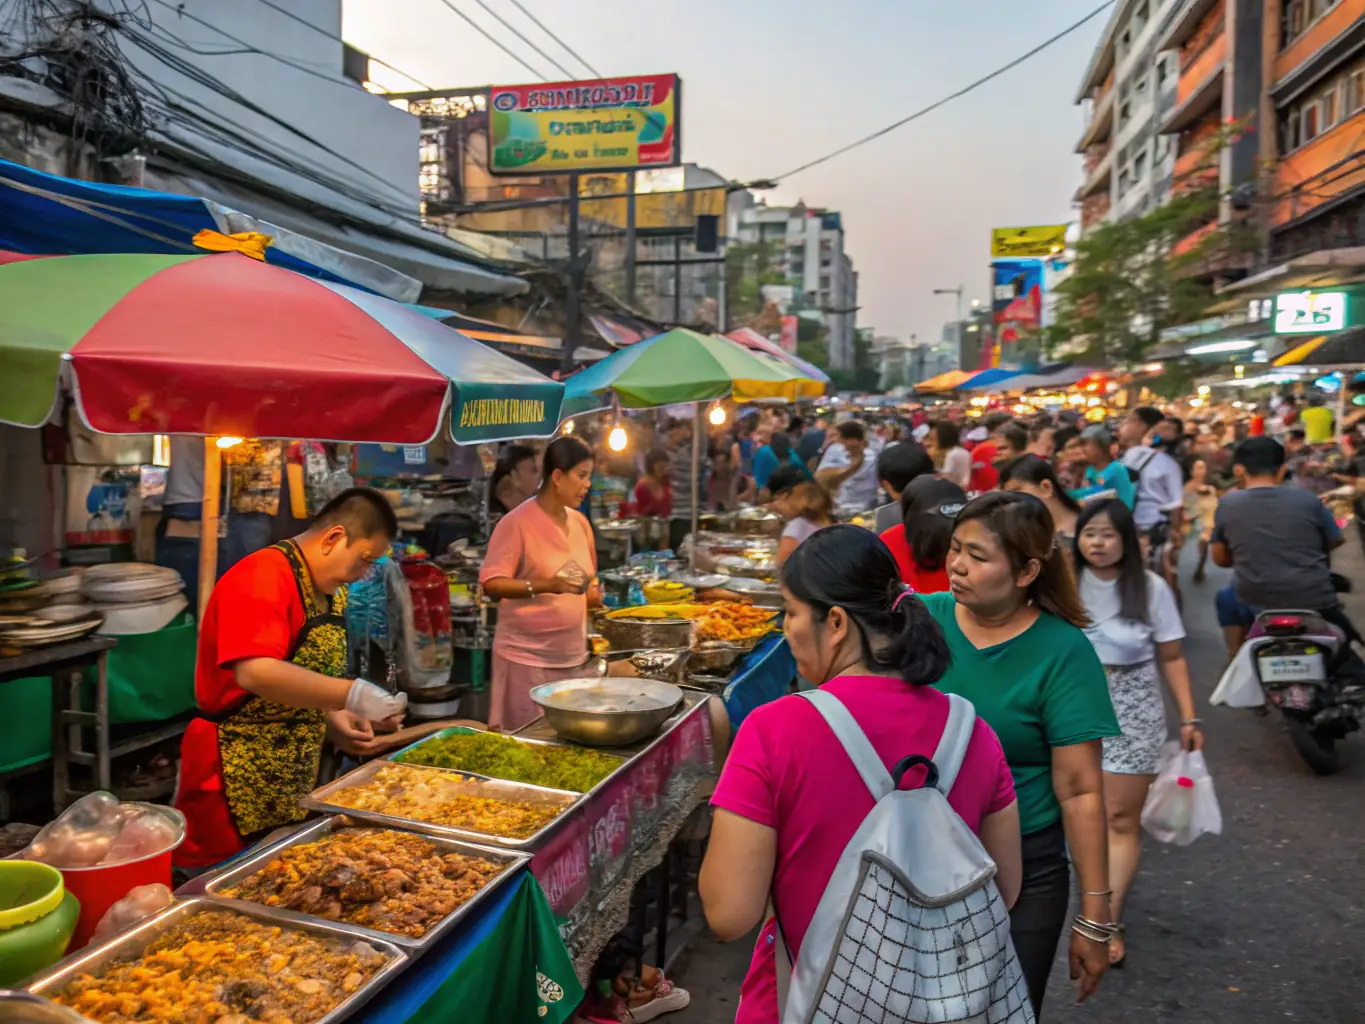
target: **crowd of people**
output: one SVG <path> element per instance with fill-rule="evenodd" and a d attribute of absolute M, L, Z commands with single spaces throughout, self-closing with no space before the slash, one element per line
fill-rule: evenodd
<path fill-rule="evenodd" d="M 753 458 L 758 497 L 792 518 L 782 546 L 786 631 L 803 682 L 837 696 L 889 772 L 908 755 L 933 755 L 948 715 L 945 693 L 968 697 L 985 727 L 971 744 L 948 799 L 997 863 L 999 891 L 1012 908 L 1008 925 L 1034 1013 L 1039 1014 L 1058 942 L 1068 932 L 1071 974 L 1083 999 L 1128 956 L 1123 911 L 1140 868 L 1140 812 L 1156 775 L 1161 748 L 1173 734 L 1187 750 L 1205 742 L 1184 654 L 1179 556 L 1189 542 L 1198 545 L 1193 583 L 1203 583 L 1207 557 L 1233 570 L 1231 581 L 1212 597 L 1232 658 L 1256 615 L 1270 606 L 1314 609 L 1356 635 L 1339 603 L 1329 557 L 1343 537 L 1322 495 L 1322 476 L 1356 487 L 1355 455 L 1365 452 L 1352 423 L 1336 449 L 1331 411 L 1317 399 L 1277 401 L 1273 415 L 1187 421 L 1143 406 L 1100 424 L 1069 415 L 918 418 L 873 431 L 854 421 L 833 427 L 826 448 L 761 435 L 736 441 L 734 459 Z M 808 703 L 789 697 L 753 711 L 736 736 L 714 798 L 715 822 L 700 885 L 708 919 L 720 938 L 737 938 L 763 925 L 736 1019 L 772 1020 L 787 957 L 795 964 L 826 887 L 875 802 Z M 833 523 L 842 509 L 879 504 L 876 533 Z M 1179 720 L 1168 728 L 1163 683 Z M 1068 921 L 1074 874 L 1079 913 Z M 772 451 L 777 468 L 759 464 L 760 451 Z"/>

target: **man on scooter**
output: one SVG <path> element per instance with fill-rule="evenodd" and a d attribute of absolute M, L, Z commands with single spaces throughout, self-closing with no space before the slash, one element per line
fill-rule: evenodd
<path fill-rule="evenodd" d="M 1257 615 L 1267 607 L 1318 611 L 1326 620 L 1341 628 L 1352 642 L 1361 639 L 1340 604 L 1331 576 L 1329 553 L 1345 541 L 1329 509 L 1312 493 L 1299 487 L 1281 486 L 1285 468 L 1285 449 L 1270 437 L 1250 437 L 1236 445 L 1232 468 L 1239 487 L 1225 494 L 1216 509 L 1211 555 L 1216 565 L 1234 568 L 1233 581 L 1217 593 L 1216 605 L 1230 659 L 1235 657 Z"/>

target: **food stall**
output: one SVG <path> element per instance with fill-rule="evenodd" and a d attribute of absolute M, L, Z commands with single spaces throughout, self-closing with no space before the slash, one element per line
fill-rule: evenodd
<path fill-rule="evenodd" d="M 313 793 L 304 805 L 325 815 L 281 832 L 180 889 L 174 902 L 28 980 L 26 988 L 102 1022 L 130 1022 L 144 1008 L 173 1006 L 222 1015 L 280 1008 L 299 1022 L 357 1017 L 369 1021 L 485 1020 L 567 1020 L 601 948 L 625 923 L 635 882 L 664 859 L 669 843 L 714 784 L 715 772 L 706 694 L 653 681 L 587 679 L 551 685 L 540 699 L 549 714 L 512 738 L 462 727 L 444 731 L 348 773 Z M 188 957 L 203 957 L 213 987 L 186 985 L 178 972 Z M 611 740 L 611 747 L 589 747 L 563 738 L 568 735 Z"/>

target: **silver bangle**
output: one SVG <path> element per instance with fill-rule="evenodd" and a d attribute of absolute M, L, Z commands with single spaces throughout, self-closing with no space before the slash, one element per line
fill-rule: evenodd
<path fill-rule="evenodd" d="M 1186 719 L 1181 721 L 1181 727 L 1190 726 L 1197 727 L 1203 724 L 1201 718 L 1196 717 L 1194 718 Z"/>
<path fill-rule="evenodd" d="M 527 592 L 527 596 L 532 599 L 536 596 L 532 581 L 528 579 L 525 582 Z"/>

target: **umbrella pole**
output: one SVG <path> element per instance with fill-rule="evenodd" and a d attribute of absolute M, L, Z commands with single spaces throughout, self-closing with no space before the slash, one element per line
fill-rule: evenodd
<path fill-rule="evenodd" d="M 700 468 L 700 448 L 704 427 L 703 402 L 694 404 L 694 420 L 691 455 L 691 483 L 692 495 L 691 518 L 691 530 L 692 538 L 690 548 L 689 563 L 692 573 L 696 572 L 696 535 L 698 531 L 700 492 L 699 480 Z"/>
<path fill-rule="evenodd" d="M 206 436 L 204 440 L 204 479 L 201 524 L 197 604 L 198 620 L 202 623 L 210 595 L 216 582 L 220 513 L 221 467 L 221 454 L 214 437 Z"/>

